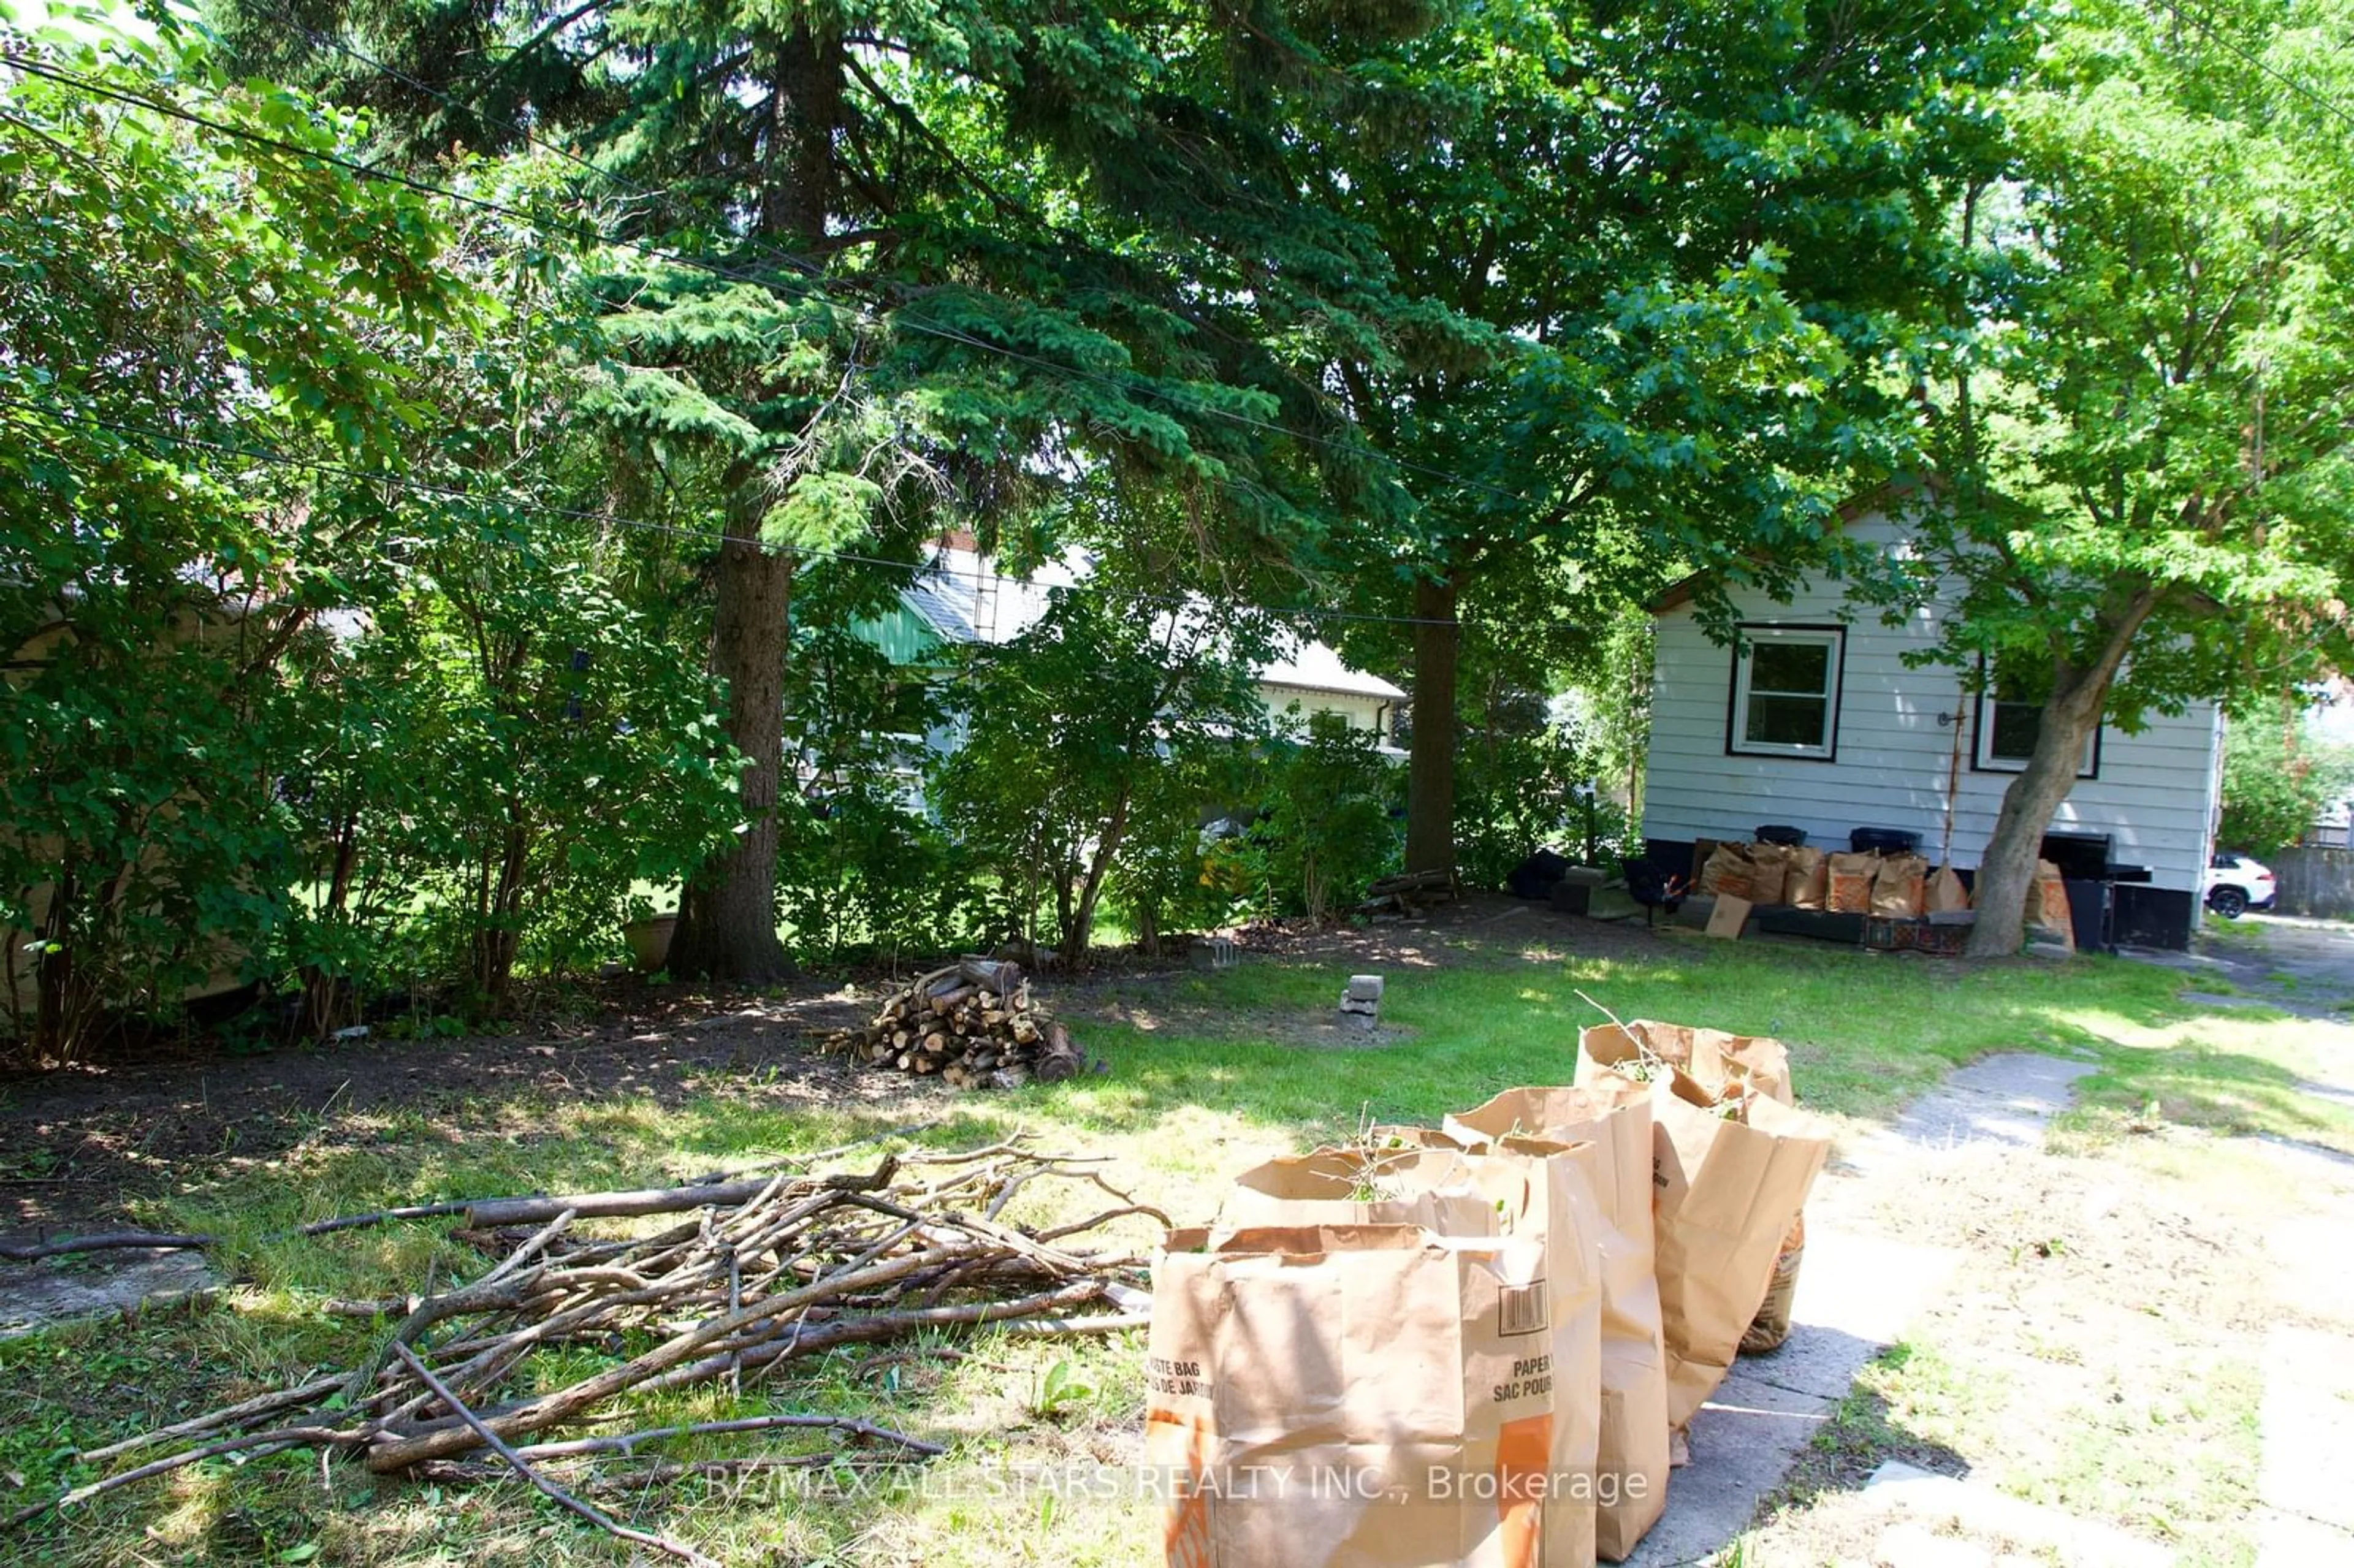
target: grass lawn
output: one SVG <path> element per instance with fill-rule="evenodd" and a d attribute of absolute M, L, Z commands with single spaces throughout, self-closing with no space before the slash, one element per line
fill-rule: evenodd
<path fill-rule="evenodd" d="M 1345 1136 L 1364 1122 L 1429 1121 L 1513 1084 L 1567 1080 L 1577 1026 L 1598 1019 L 1579 991 L 1618 1015 L 1707 1023 L 1788 1041 L 1802 1100 L 1851 1130 L 1884 1118 L 1956 1065 L 1995 1049 L 2079 1053 L 2098 1065 L 2057 1139 L 2062 1157 L 2179 1181 L 2235 1160 L 2224 1135 L 2263 1132 L 2354 1153 L 2354 1115 L 2294 1092 L 2330 1047 L 2320 1029 L 2255 1012 L 2208 1012 L 2178 1001 L 2181 975 L 2115 960 L 1971 968 L 1803 944 L 1712 944 L 1686 932 L 1645 937 L 1515 915 L 1281 955 L 1252 955 L 1233 971 L 1102 980 L 1054 995 L 1109 1075 L 1009 1096 L 960 1097 L 918 1083 L 832 1103 L 767 1094 L 758 1074 L 708 1074 L 686 1095 L 663 1097 L 605 1083 L 595 1093 L 419 1094 L 413 1104 L 323 1110 L 291 1147 L 182 1162 L 136 1209 L 144 1222 L 226 1233 L 238 1283 L 207 1307 L 152 1312 L 134 1322 L 64 1329 L 0 1345 L 0 1512 L 93 1474 L 72 1453 L 363 1354 L 370 1327 L 324 1312 L 327 1298 L 393 1296 L 481 1272 L 485 1261 L 425 1223 L 288 1243 L 268 1234 L 322 1216 L 439 1198 L 648 1183 L 769 1161 L 930 1118 L 921 1142 L 950 1147 L 1026 1129 L 1043 1146 L 1114 1154 L 1119 1182 L 1182 1219 L 1208 1216 L 1227 1177 L 1267 1155 Z M 729 1562 L 1142 1563 L 1156 1560 L 1152 1510 L 1143 1503 L 1002 1491 L 1003 1464 L 1124 1463 L 1139 1431 L 1140 1335 L 1097 1342 L 964 1339 L 933 1355 L 843 1353 L 768 1385 L 687 1391 L 632 1408 L 630 1426 L 789 1409 L 866 1413 L 953 1446 L 947 1459 L 850 1497 L 694 1478 L 649 1493 L 599 1493 L 610 1512 L 668 1531 Z M 595 1563 L 627 1560 L 620 1546 L 512 1483 L 462 1487 L 389 1483 L 302 1454 L 195 1467 L 0 1539 L 0 1557 L 41 1562 Z M 1930 1343 L 1875 1370 L 1872 1397 L 1909 1434 L 1961 1378 Z M 1335 1050 L 1319 1026 L 1352 969 L 1387 974 L 1382 1044 Z M 1965 1410 L 1938 1440 L 1959 1451 L 1992 1440 Z M 2238 1371 L 2212 1380 L 2227 1422 L 2250 1396 Z M 1826 1441 L 1879 1451 L 1861 1425 Z M 670 1457 L 746 1452 L 717 1438 Z"/>

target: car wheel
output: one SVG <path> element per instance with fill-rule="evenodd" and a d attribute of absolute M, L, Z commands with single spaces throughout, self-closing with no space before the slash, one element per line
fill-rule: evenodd
<path fill-rule="evenodd" d="M 2225 885 L 2215 888 L 2210 895 L 2208 902 L 2211 908 L 2227 919 L 2237 919 L 2248 909 L 2248 899 L 2244 891 L 2236 887 Z"/>

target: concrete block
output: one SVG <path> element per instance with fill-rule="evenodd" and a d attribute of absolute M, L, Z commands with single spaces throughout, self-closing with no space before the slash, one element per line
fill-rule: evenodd
<path fill-rule="evenodd" d="M 1378 1001 L 1384 994 L 1384 978 L 1377 974 L 1352 975 L 1346 983 L 1344 995 L 1351 1000 Z"/>
<path fill-rule="evenodd" d="M 1641 915 L 1643 906 L 1622 888 L 1605 886 L 1589 890 L 1586 913 L 1590 918 L 1606 920 Z"/>

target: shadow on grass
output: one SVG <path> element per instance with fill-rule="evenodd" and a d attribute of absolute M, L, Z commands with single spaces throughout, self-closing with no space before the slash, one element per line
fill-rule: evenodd
<path fill-rule="evenodd" d="M 1759 1503 L 1751 1528 L 1789 1520 L 1838 1498 L 1861 1491 L 1872 1474 L 1883 1464 L 1897 1462 L 1958 1479 L 1970 1474 L 1970 1463 L 1952 1448 L 1907 1428 L 1872 1383 L 1894 1381 L 1916 1355 L 1911 1345 L 1899 1341 L 1878 1355 L 1796 1459 L 1776 1489 Z M 1869 1557 L 1869 1542 L 1815 1542 L 1816 1560 L 1830 1561 L 1833 1547 L 1861 1545 Z"/>

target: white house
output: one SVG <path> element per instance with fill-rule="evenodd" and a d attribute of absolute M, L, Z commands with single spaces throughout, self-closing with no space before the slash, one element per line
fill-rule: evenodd
<path fill-rule="evenodd" d="M 1077 585 L 1087 573 L 1084 560 L 1051 563 L 1023 578 L 1002 574 L 988 556 L 967 548 L 943 546 L 901 593 L 903 604 L 941 644 L 1002 643 L 1021 635 L 1046 614 L 1053 588 Z M 1327 644 L 1288 633 L 1274 657 L 1255 669 L 1261 701 L 1275 722 L 1300 724 L 1320 712 L 1341 715 L 1352 729 L 1369 731 L 1385 747 L 1405 692 L 1394 684 L 1348 666 Z"/>
<path fill-rule="evenodd" d="M 1855 827 L 1912 831 L 1929 861 L 1974 872 L 1990 839 L 2003 794 L 2033 747 L 2038 705 L 1974 694 L 1963 673 L 1945 665 L 1910 666 L 1903 655 L 1934 648 L 1949 602 L 1929 604 L 1896 629 L 1849 606 L 1839 583 L 1811 583 L 1786 605 L 1755 590 L 1733 596 L 1744 645 L 1737 650 L 1711 641 L 1693 611 L 1690 582 L 1655 601 L 1655 670 L 1643 817 L 1647 855 L 1681 871 L 1698 839 L 1749 841 L 1762 824 L 1802 828 L 1809 843 L 1845 850 Z M 2113 937 L 2118 942 L 2183 948 L 2194 927 L 2218 806 L 2221 719 L 2212 705 L 2197 705 L 2177 717 L 2152 713 L 2138 735 L 2105 725 L 2087 747 L 2077 782 L 2054 816 L 2047 845 L 2067 872 L 2107 862 L 2126 878 L 2114 881 Z M 1891 493 L 1874 493 L 1846 510 L 1848 534 L 1862 542 L 1899 546 L 1906 535 Z"/>

